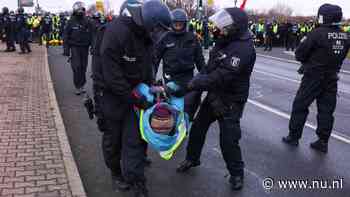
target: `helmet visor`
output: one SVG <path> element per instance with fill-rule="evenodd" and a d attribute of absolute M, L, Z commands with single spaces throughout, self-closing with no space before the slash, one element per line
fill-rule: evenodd
<path fill-rule="evenodd" d="M 222 31 L 226 27 L 233 24 L 234 22 L 231 16 L 226 10 L 222 9 L 213 15 L 209 18 L 209 21 L 213 23 L 214 26 L 218 28 L 218 29 Z"/>

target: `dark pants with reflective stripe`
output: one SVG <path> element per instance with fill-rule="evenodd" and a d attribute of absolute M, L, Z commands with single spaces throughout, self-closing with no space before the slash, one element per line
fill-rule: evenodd
<path fill-rule="evenodd" d="M 72 46 L 71 49 L 71 65 L 73 72 L 73 81 L 76 88 L 80 88 L 84 86 L 86 82 L 86 74 L 88 63 L 89 46 Z"/>
<path fill-rule="evenodd" d="M 300 139 L 302 136 L 303 129 L 309 112 L 309 107 L 316 99 L 317 109 L 317 128 L 316 133 L 320 139 L 328 141 L 330 137 L 332 130 L 334 122 L 334 118 L 333 114 L 335 110 L 336 106 L 337 96 L 337 85 L 338 77 L 334 72 L 330 74 L 321 76 L 313 76 L 309 74 L 305 74 L 302 79 L 300 86 L 295 98 L 293 105 L 291 117 L 289 124 L 290 136 Z"/>
<path fill-rule="evenodd" d="M 239 145 L 239 141 L 241 137 L 240 119 L 241 119 L 244 107 L 244 103 L 234 103 L 229 111 L 225 114 L 223 118 L 217 119 L 213 113 L 213 110 L 207 101 L 205 100 L 201 106 L 197 116 L 195 119 L 190 132 L 189 141 L 187 147 L 187 152 L 186 159 L 192 161 L 199 161 L 203 147 L 209 127 L 214 121 L 218 120 L 220 129 L 220 145 L 222 154 L 226 164 L 228 170 L 232 176 L 243 176 L 244 172 L 244 162 L 243 162 L 241 150 Z"/>

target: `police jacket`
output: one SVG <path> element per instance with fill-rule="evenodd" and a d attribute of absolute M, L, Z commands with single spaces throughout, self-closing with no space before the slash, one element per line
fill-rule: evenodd
<path fill-rule="evenodd" d="M 14 36 L 12 35 L 15 34 L 16 28 L 16 16 L 14 15 L 4 15 L 3 20 L 3 26 L 5 31 L 6 37 Z"/>
<path fill-rule="evenodd" d="M 92 65 L 92 76 L 94 87 L 100 89 L 98 90 L 102 90 L 104 87 L 103 71 L 102 62 L 100 51 L 101 47 L 101 44 L 103 40 L 104 34 L 106 27 L 106 25 L 102 25 L 97 29 L 96 34 L 95 41 L 96 41 L 92 47 L 93 48 Z"/>
<path fill-rule="evenodd" d="M 51 32 L 52 26 L 52 20 L 49 16 L 45 16 L 41 21 L 41 31 L 45 33 L 47 33 Z"/>
<path fill-rule="evenodd" d="M 227 43 L 217 44 L 210 53 L 208 65 L 200 74 L 194 77 L 194 90 L 209 91 L 210 96 L 214 94 L 223 101 L 223 104 L 230 105 L 234 102 L 246 102 L 249 94 L 250 78 L 256 59 L 256 53 L 250 32 L 246 32 L 240 39 L 231 41 Z"/>
<path fill-rule="evenodd" d="M 334 26 L 328 26 L 324 25 L 317 28 L 310 32 L 307 36 L 303 38 L 295 53 L 296 60 L 300 61 L 303 65 L 304 71 L 306 73 L 311 73 L 316 74 L 328 72 L 339 72 L 344 59 L 346 58 L 350 46 L 349 41 L 349 35 L 341 31 L 340 27 Z"/>
<path fill-rule="evenodd" d="M 100 51 L 102 60 L 103 70 L 103 77 L 105 81 L 105 93 L 113 95 L 115 101 L 128 103 L 128 99 L 132 91 L 138 84 L 143 83 L 150 84 L 153 80 L 153 44 L 151 39 L 143 28 L 136 25 L 131 17 L 120 16 L 107 25 L 104 35 Z"/>
<path fill-rule="evenodd" d="M 89 21 L 86 17 L 81 17 L 73 16 L 67 23 L 64 36 L 65 42 L 67 42 L 70 47 L 75 46 L 84 47 L 88 47 L 91 45 L 92 39 L 92 30 L 91 25 Z"/>
<path fill-rule="evenodd" d="M 178 34 L 174 32 L 168 32 L 160 41 L 157 45 L 155 49 L 157 61 L 157 66 L 162 58 L 163 62 L 163 68 L 164 78 L 168 80 L 182 81 L 184 80 L 186 84 L 192 79 L 195 66 L 200 71 L 202 67 L 204 67 L 205 63 L 202 51 L 200 44 L 195 35 L 191 32 L 187 32 L 182 34 Z"/>
<path fill-rule="evenodd" d="M 26 15 L 22 14 L 18 14 L 16 20 L 17 20 L 16 23 L 16 28 L 17 32 L 21 32 L 21 33 L 25 32 L 29 30 L 29 25 L 28 27 L 27 21 L 28 17 Z"/>

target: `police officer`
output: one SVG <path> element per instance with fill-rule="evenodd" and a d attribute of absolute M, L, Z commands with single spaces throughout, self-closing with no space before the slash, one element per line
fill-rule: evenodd
<path fill-rule="evenodd" d="M 173 81 L 181 87 L 178 91 L 169 93 L 179 97 L 185 96 L 188 82 L 193 78 L 195 66 L 199 72 L 205 64 L 201 46 L 197 38 L 194 33 L 187 30 L 187 24 L 188 20 L 187 13 L 182 9 L 176 9 L 172 11 L 172 31 L 166 34 L 157 45 L 155 50 L 157 59 L 157 66 L 162 58 L 163 62 L 163 77 L 165 82 Z M 196 99 L 196 93 L 192 92 L 185 97 L 185 110 L 190 116 L 192 118 L 200 101 L 200 98 Z"/>
<path fill-rule="evenodd" d="M 24 10 L 21 6 L 20 8 L 18 8 L 17 22 L 16 25 L 18 40 L 20 47 L 21 51 L 20 54 L 28 53 L 32 52 L 31 51 L 29 44 L 29 39 L 30 31 L 27 22 L 28 17 L 24 14 Z"/>
<path fill-rule="evenodd" d="M 71 65 L 73 72 L 73 79 L 76 90 L 75 94 L 80 95 L 86 92 L 84 88 L 86 81 L 86 74 L 88 63 L 89 48 L 91 44 L 92 40 L 92 34 L 91 25 L 89 21 L 85 15 L 85 3 L 78 1 L 73 6 L 73 14 L 72 18 L 68 21 L 67 26 L 65 30 L 65 41 L 70 49 L 71 55 Z M 65 51 L 64 55 L 69 56 L 68 51 Z"/>
<path fill-rule="evenodd" d="M 50 34 L 52 30 L 52 20 L 49 14 L 50 13 L 45 13 L 45 14 L 42 20 L 41 19 L 40 32 L 40 38 L 39 45 L 42 45 L 44 41 L 46 45 L 46 47 L 49 47 Z"/>
<path fill-rule="evenodd" d="M 294 51 L 296 47 L 297 38 L 298 34 L 298 25 L 295 23 L 288 23 L 287 36 L 286 45 L 286 49 L 288 52 L 290 48 L 292 52 L 293 51 Z"/>
<path fill-rule="evenodd" d="M 177 170 L 179 172 L 185 172 L 192 168 L 200 165 L 200 156 L 204 143 L 206 134 L 211 123 L 218 120 L 220 128 L 220 144 L 224 160 L 231 176 L 230 181 L 233 190 L 238 190 L 243 187 L 244 167 L 239 141 L 241 137 L 240 119 L 241 119 L 244 107 L 248 97 L 250 84 L 250 78 L 256 58 L 256 54 L 252 37 L 248 29 L 248 18 L 246 13 L 238 8 L 226 8 L 216 13 L 208 19 L 216 26 L 214 33 L 218 39 L 210 54 L 208 65 L 200 74 L 195 76 L 193 80 L 189 83 L 189 89 L 201 91 L 208 91 L 208 94 L 200 107 L 200 109 L 191 129 L 187 149 L 186 159 L 180 165 Z"/>
<path fill-rule="evenodd" d="M 302 132 L 306 121 L 309 110 L 308 109 L 315 99 L 317 102 L 317 110 L 318 108 L 316 133 L 318 136 L 318 140 L 310 144 L 311 148 L 327 154 L 328 148 L 328 143 L 332 130 L 334 122 L 334 118 L 333 114 L 336 109 L 338 72 L 339 72 L 344 59 L 345 59 L 350 47 L 349 40 L 349 36 L 340 29 L 339 25 L 342 19 L 342 10 L 339 6 L 330 4 L 323 4 L 318 11 L 318 22 L 319 26 L 303 38 L 295 53 L 296 59 L 303 64 L 299 72 L 304 74 L 298 91 L 294 100 L 291 117 L 289 124 L 289 135 L 281 139 L 287 144 L 297 146 L 299 140 L 302 136 Z"/>
<path fill-rule="evenodd" d="M 12 10 L 9 14 L 9 11 L 7 7 L 5 7 L 2 9 L 3 17 L 3 25 L 6 41 L 6 48 L 5 52 L 12 52 L 16 51 L 15 43 L 16 37 L 16 17 L 13 11 Z"/>
<path fill-rule="evenodd" d="M 144 96 L 139 96 L 135 90 L 138 84 L 143 83 L 150 85 L 154 79 L 153 40 L 152 42 L 153 33 L 161 31 L 164 29 L 170 28 L 171 20 L 170 12 L 167 6 L 158 0 L 146 1 L 142 4 L 141 2 L 134 0 L 127 0 L 122 6 L 119 17 L 112 21 L 107 27 L 104 36 L 101 48 L 103 71 L 103 77 L 105 81 L 103 100 L 104 115 L 108 126 L 112 128 L 112 139 L 108 140 L 113 144 L 103 144 L 110 157 L 113 168 L 112 175 L 128 183 L 135 197 L 149 196 L 145 183 L 146 179 L 144 174 L 146 146 L 145 142 L 141 139 L 138 122 L 138 118 L 133 109 L 134 105 L 144 109 L 150 106 Z"/>
<path fill-rule="evenodd" d="M 97 33 L 99 28 L 106 23 L 106 21 L 102 13 L 98 11 L 94 13 L 91 21 L 92 31 L 92 46 L 95 46 L 95 44 Z"/>
<path fill-rule="evenodd" d="M 265 29 L 265 47 L 264 51 L 271 51 L 272 49 L 273 38 L 274 36 L 273 25 L 269 20 L 266 24 Z"/>

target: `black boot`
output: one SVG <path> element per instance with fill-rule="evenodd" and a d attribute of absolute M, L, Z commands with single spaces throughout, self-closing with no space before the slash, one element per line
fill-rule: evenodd
<path fill-rule="evenodd" d="M 130 189 L 130 185 L 129 184 L 125 182 L 124 177 L 123 179 L 122 175 L 112 174 L 112 186 L 113 190 L 118 191 L 126 191 Z"/>
<path fill-rule="evenodd" d="M 131 189 L 133 193 L 133 197 L 148 197 L 149 195 L 148 196 L 148 191 L 144 182 L 137 182 L 132 185 Z"/>
<path fill-rule="evenodd" d="M 310 146 L 311 148 L 321 152 L 326 153 L 328 152 L 328 142 L 325 140 L 320 139 L 310 144 Z"/>
<path fill-rule="evenodd" d="M 231 185 L 232 190 L 240 190 L 242 189 L 244 184 L 244 180 L 243 176 L 231 176 L 229 181 Z"/>
<path fill-rule="evenodd" d="M 181 162 L 176 171 L 179 173 L 183 173 L 186 172 L 193 167 L 196 167 L 200 165 L 200 161 L 194 161 L 186 160 L 182 162 Z"/>
<path fill-rule="evenodd" d="M 282 140 L 283 142 L 292 146 L 298 146 L 299 144 L 299 140 L 296 138 L 292 137 L 289 135 L 287 136 L 282 138 Z"/>

